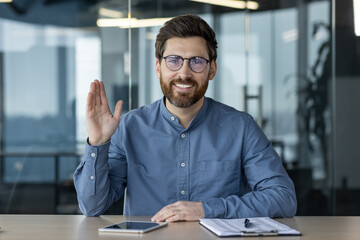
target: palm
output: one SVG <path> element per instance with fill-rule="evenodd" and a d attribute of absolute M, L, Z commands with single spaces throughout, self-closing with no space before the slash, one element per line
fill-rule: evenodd
<path fill-rule="evenodd" d="M 114 115 L 110 111 L 107 100 L 103 83 L 96 80 L 91 83 L 90 90 L 87 101 L 87 108 L 86 112 L 87 128 L 89 136 L 89 143 L 92 145 L 99 145 L 104 143 L 109 140 L 114 133 L 120 121 L 120 117 L 122 108 L 122 101 L 118 101 L 115 108 Z"/>

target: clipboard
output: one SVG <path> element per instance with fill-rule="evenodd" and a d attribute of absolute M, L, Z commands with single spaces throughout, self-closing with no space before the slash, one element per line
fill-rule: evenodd
<path fill-rule="evenodd" d="M 301 236 L 300 232 L 274 220 L 270 218 L 266 217 L 261 217 L 257 218 L 252 218 L 230 219 L 200 219 L 200 224 L 213 233 L 218 236 L 221 237 L 238 236 L 242 237 L 265 236 Z"/>

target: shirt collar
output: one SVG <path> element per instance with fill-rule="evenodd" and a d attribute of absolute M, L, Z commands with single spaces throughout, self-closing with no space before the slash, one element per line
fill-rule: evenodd
<path fill-rule="evenodd" d="M 165 120 L 172 125 L 180 130 L 185 130 L 179 122 L 178 118 L 176 116 L 169 112 L 165 105 L 165 97 L 162 98 L 160 106 L 160 111 Z M 195 116 L 190 123 L 189 127 L 187 129 L 193 128 L 198 124 L 202 122 L 206 117 L 206 113 L 208 108 L 209 103 L 209 99 L 206 97 L 204 97 L 204 101 L 203 105 L 199 111 Z"/>

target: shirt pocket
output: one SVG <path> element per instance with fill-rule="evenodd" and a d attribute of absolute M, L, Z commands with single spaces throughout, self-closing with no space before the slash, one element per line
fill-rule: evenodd
<path fill-rule="evenodd" d="M 199 197 L 204 200 L 209 198 L 213 198 L 226 197 L 232 195 L 237 195 L 239 192 L 239 185 L 240 173 L 239 166 L 237 166 L 236 161 L 225 160 L 221 161 L 198 161 L 199 184 L 198 188 L 199 192 Z"/>

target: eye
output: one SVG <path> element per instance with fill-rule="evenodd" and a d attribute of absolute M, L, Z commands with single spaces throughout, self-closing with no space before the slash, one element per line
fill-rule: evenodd
<path fill-rule="evenodd" d="M 173 64 L 178 64 L 180 60 L 180 58 L 176 56 L 172 56 L 167 58 L 167 62 Z"/>
<path fill-rule="evenodd" d="M 193 64 L 198 65 L 200 64 L 201 66 L 204 62 L 204 59 L 203 59 L 199 57 L 194 57 L 196 58 L 192 58 L 191 60 Z"/>

